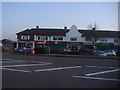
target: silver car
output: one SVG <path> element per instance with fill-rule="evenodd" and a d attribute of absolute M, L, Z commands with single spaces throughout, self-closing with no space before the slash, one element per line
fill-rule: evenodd
<path fill-rule="evenodd" d="M 107 51 L 103 51 L 99 53 L 98 54 L 98 55 L 103 56 L 116 56 L 116 54 L 114 50 L 105 50 Z"/>

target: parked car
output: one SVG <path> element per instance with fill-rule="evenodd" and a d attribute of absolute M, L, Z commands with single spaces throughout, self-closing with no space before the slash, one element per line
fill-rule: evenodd
<path fill-rule="evenodd" d="M 35 54 L 35 52 L 33 48 L 27 48 L 23 50 L 23 54 Z"/>
<path fill-rule="evenodd" d="M 103 51 L 99 51 L 97 55 L 100 56 L 107 56 L 105 52 Z"/>
<path fill-rule="evenodd" d="M 120 56 L 120 50 L 117 50 L 116 52 L 116 56 Z"/>
<path fill-rule="evenodd" d="M 70 51 L 70 49 L 63 49 L 63 51 L 71 52 Z"/>
<path fill-rule="evenodd" d="M 24 54 L 35 54 L 35 52 L 33 48 L 29 48 L 23 47 L 21 48 L 15 48 L 15 52 L 21 53 Z"/>
<path fill-rule="evenodd" d="M 107 56 L 116 56 L 116 52 L 113 50 L 106 50 L 105 52 Z"/>
<path fill-rule="evenodd" d="M 108 50 L 104 51 L 98 52 L 98 55 L 101 56 L 116 56 L 116 52 L 113 50 Z"/>
<path fill-rule="evenodd" d="M 14 52 L 22 53 L 24 50 L 24 48 L 20 47 L 22 48 L 16 48 L 15 47 Z"/>
<path fill-rule="evenodd" d="M 2 51 L 7 52 L 5 51 L 9 51 L 9 48 L 4 46 L 2 47 Z"/>

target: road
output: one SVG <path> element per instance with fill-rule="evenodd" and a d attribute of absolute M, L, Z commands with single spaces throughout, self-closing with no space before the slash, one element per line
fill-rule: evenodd
<path fill-rule="evenodd" d="M 118 60 L 114 59 L 87 58 L 65 57 L 50 56 L 40 55 L 19 55 L 15 54 L 3 53 L 2 60 L 2 66 L 0 66 L 0 69 L 2 69 L 2 87 L 5 88 L 119 88 L 120 78 L 119 76 L 120 68 L 118 65 Z"/>

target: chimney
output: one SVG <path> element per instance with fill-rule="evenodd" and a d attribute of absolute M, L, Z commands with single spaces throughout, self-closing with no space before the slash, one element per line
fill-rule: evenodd
<path fill-rule="evenodd" d="M 39 29 L 39 26 L 36 26 L 36 29 Z"/>
<path fill-rule="evenodd" d="M 95 30 L 97 28 L 92 28 L 92 30 Z"/>
<path fill-rule="evenodd" d="M 67 26 L 64 26 L 64 29 L 67 29 Z"/>

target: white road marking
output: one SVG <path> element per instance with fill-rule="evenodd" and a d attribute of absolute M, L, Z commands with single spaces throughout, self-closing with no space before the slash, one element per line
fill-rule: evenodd
<path fill-rule="evenodd" d="M 28 62 L 41 63 L 50 63 L 48 62 L 42 62 L 34 61 L 24 60 L 12 59 L 3 59 L 2 62 L 5 60 L 10 60 L 5 62 L 13 62 L 11 61 L 20 62 Z"/>
<path fill-rule="evenodd" d="M 102 80 L 115 81 L 120 81 L 120 79 L 116 79 L 104 78 L 100 78 L 92 77 L 80 76 L 73 76 L 71 77 L 80 78 L 89 79 Z"/>
<path fill-rule="evenodd" d="M 35 66 L 46 65 L 53 64 L 51 63 L 46 63 L 42 64 L 30 64 L 18 65 L 12 65 L 0 66 L 1 67 L 16 67 L 29 66 Z"/>
<path fill-rule="evenodd" d="M 99 72 L 87 74 L 84 75 L 86 76 L 90 76 L 102 74 L 109 73 L 113 72 L 120 71 L 120 69 L 114 69 L 116 70 L 112 70 Z"/>
<path fill-rule="evenodd" d="M 115 68 L 119 68 L 117 67 L 110 67 L 98 66 L 91 66 L 85 65 L 83 66 L 88 67 L 99 68 L 110 68 L 114 69 Z"/>
<path fill-rule="evenodd" d="M 0 61 L 0 63 L 11 63 L 16 62 L 14 63 L 19 62 L 24 62 L 22 61 Z"/>
<path fill-rule="evenodd" d="M 1 69 L 13 71 L 22 72 L 27 72 L 28 73 L 32 71 L 20 70 L 7 68 L 0 68 Z"/>
<path fill-rule="evenodd" d="M 38 64 L 43 63 L 49 63 L 47 62 L 42 62 L 30 61 L 21 61 L 17 60 L 14 60 L 10 61 L 0 61 L 0 63 L 15 63 L 20 62 L 24 62 L 28 63 L 26 62 L 30 63 L 28 62 L 35 63 L 40 63 Z"/>
<path fill-rule="evenodd" d="M 36 72 L 45 71 L 53 71 L 57 70 L 70 69 L 77 68 L 81 68 L 83 66 L 73 66 L 71 67 L 64 67 L 56 68 L 44 69 L 35 70 Z"/>

